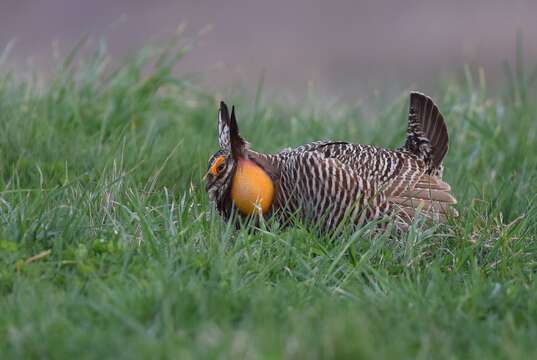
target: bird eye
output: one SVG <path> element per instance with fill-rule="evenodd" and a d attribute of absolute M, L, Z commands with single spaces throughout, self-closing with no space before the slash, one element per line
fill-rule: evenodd
<path fill-rule="evenodd" d="M 221 157 L 216 158 L 211 167 L 209 172 L 213 175 L 217 175 L 220 172 L 225 168 L 225 160 L 224 156 L 219 156 Z"/>

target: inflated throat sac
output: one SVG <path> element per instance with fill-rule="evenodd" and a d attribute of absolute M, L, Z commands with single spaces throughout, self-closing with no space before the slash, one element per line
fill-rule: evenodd
<path fill-rule="evenodd" d="M 272 180 L 264 170 L 256 164 L 250 160 L 239 159 L 235 173 L 232 181 L 231 196 L 234 203 L 243 215 L 249 215 L 261 213 L 265 214 L 269 211 L 273 201 L 274 191 L 274 186 Z"/>

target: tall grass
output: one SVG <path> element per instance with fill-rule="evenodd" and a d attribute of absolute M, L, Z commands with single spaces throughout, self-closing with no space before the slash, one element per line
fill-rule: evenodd
<path fill-rule="evenodd" d="M 183 51 L 146 49 L 114 68 L 107 65 L 105 50 L 81 57 L 73 52 L 48 79 L 11 73 L 5 62 L 0 69 L 0 349 L 3 358 L 117 357 L 122 358 L 360 358 L 530 358 L 536 356 L 537 324 L 537 207 L 537 115 L 534 78 L 518 61 L 502 96 L 491 98 L 483 81 L 467 70 L 465 82 L 448 84 L 435 96 L 447 120 L 451 141 L 444 174 L 459 202 L 460 218 L 435 230 L 414 229 L 397 239 L 363 230 L 334 239 L 318 236 L 304 228 L 253 232 L 231 230 L 209 207 L 201 179 L 209 154 L 216 150 L 216 111 L 218 102 L 172 72 Z M 241 132 L 258 150 L 270 152 L 323 137 L 389 146 L 401 145 L 406 124 L 407 94 L 402 94 L 373 119 L 365 118 L 360 109 L 337 104 L 324 107 L 307 103 L 288 108 L 250 97 L 227 99 L 237 103 Z"/>

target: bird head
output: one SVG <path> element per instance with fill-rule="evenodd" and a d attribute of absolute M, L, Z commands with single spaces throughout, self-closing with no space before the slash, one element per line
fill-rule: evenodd
<path fill-rule="evenodd" d="M 267 214 L 273 202 L 274 188 L 273 180 L 267 173 L 266 165 L 262 166 L 258 154 L 249 149 L 249 144 L 240 136 L 234 108 L 229 112 L 225 103 L 221 102 L 220 109 L 218 113 L 218 140 L 220 149 L 210 157 L 206 177 L 205 175 L 206 187 L 209 198 L 216 206 L 219 211 L 227 220 L 230 216 L 233 205 L 237 208 L 242 215 L 250 215 L 258 213 Z"/>
<path fill-rule="evenodd" d="M 240 135 L 234 109 L 233 106 L 230 115 L 227 105 L 222 101 L 218 113 L 218 141 L 220 149 L 213 154 L 209 159 L 207 172 L 205 178 L 207 192 L 210 200 L 215 203 L 218 209 L 225 217 L 229 217 L 231 209 L 231 198 L 230 198 L 232 182 L 239 159 L 243 158 L 247 145 Z"/>

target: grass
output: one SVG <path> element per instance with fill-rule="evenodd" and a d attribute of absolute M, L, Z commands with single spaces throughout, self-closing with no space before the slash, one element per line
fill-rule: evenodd
<path fill-rule="evenodd" d="M 0 68 L 0 355 L 11 358 L 223 358 L 535 358 L 537 334 L 537 195 L 537 106 L 532 76 L 517 64 L 506 81 L 505 94 L 491 97 L 486 87 L 467 70 L 465 81 L 445 84 L 435 96 L 447 119 L 451 137 L 445 175 L 459 201 L 460 218 L 432 231 L 415 227 L 400 239 L 364 230 L 335 239 L 321 238 L 303 228 L 265 232 L 234 231 L 226 226 L 208 205 L 201 178 L 209 155 L 216 150 L 216 99 L 200 92 L 191 82 L 174 76 L 172 70 L 181 55 L 173 51 L 143 51 L 115 68 L 106 67 L 106 53 L 68 57 L 46 81 L 31 73 L 23 77 L 13 74 L 4 62 Z M 242 133 L 260 151 L 273 151 L 323 137 L 398 147 L 404 139 L 407 93 L 380 106 L 375 119 L 365 118 L 359 108 L 310 101 L 291 107 L 234 95 Z"/>

